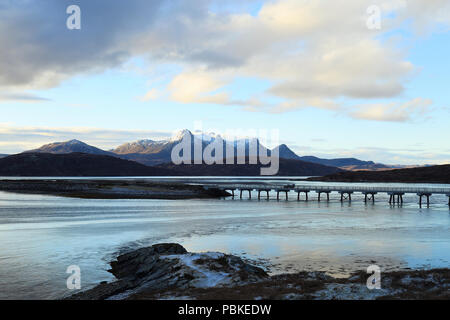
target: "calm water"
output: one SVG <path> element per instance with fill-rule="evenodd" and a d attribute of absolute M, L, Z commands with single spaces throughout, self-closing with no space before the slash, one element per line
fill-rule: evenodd
<path fill-rule="evenodd" d="M 450 213 L 446 196 L 433 196 L 431 208 L 418 209 L 417 196 L 406 196 L 403 207 L 388 205 L 386 195 L 378 195 L 376 205 L 364 204 L 361 196 L 355 195 L 352 203 L 340 203 L 338 194 L 332 194 L 330 203 L 315 201 L 315 194 L 309 194 L 314 200 L 309 202 L 297 202 L 293 193 L 290 201 L 224 200 L 100 200 L 72 199 L 49 196 L 16 194 L 0 192 L 0 299 L 46 299 L 59 298 L 71 293 L 66 288 L 66 267 L 77 264 L 81 268 L 83 289 L 113 278 L 107 271 L 109 262 L 120 252 L 160 242 L 178 242 L 191 251 L 219 251 L 240 255 L 257 263 L 275 273 L 303 270 L 322 270 L 336 276 L 344 276 L 355 270 L 364 270 L 370 264 L 378 264 L 382 269 L 446 267 L 450 266 Z"/>

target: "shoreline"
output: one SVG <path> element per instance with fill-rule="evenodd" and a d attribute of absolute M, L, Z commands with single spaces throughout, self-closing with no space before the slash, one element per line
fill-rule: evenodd
<path fill-rule="evenodd" d="M 87 199 L 157 199 L 178 200 L 202 198 L 217 198 L 231 196 L 228 192 L 217 189 L 205 189 L 201 186 L 191 185 L 183 183 L 165 182 L 132 181 L 122 180 L 99 180 L 101 179 L 71 180 L 40 179 L 38 180 L 0 180 L 0 191 L 29 194 L 38 194 Z"/>
<path fill-rule="evenodd" d="M 117 279 L 111 283 L 103 282 L 89 290 L 75 294 L 64 299 L 71 300 L 235 300 L 350 300 L 356 299 L 363 300 L 386 299 L 390 300 L 401 299 L 450 299 L 450 269 L 446 268 L 437 269 L 381 272 L 381 288 L 370 290 L 367 286 L 367 280 L 371 276 L 364 271 L 355 272 L 346 278 L 334 278 L 323 272 L 300 272 L 269 276 L 264 269 L 250 264 L 238 257 L 218 252 L 196 253 L 187 252 L 185 248 L 175 243 L 169 244 L 165 243 L 139 249 L 118 256 L 116 260 L 110 262 L 111 267 L 110 271 Z"/>

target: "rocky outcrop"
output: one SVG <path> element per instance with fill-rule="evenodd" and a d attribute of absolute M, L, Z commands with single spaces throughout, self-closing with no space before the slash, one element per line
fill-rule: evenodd
<path fill-rule="evenodd" d="M 159 244 L 133 251 L 119 256 L 116 261 L 111 262 L 111 272 L 118 279 L 110 283 L 103 283 L 88 291 L 72 296 L 68 299 L 90 300 L 117 299 L 179 299 L 216 300 L 285 300 L 308 299 L 328 300 L 341 299 L 349 300 L 396 299 L 450 299 L 450 269 L 444 269 L 397 271 L 382 273 L 381 280 L 381 289 L 369 290 L 366 284 L 369 276 L 366 272 L 358 272 L 347 278 L 334 278 L 322 272 L 301 272 L 294 274 L 282 274 L 269 277 L 264 270 L 249 264 L 235 256 L 215 252 L 203 253 L 189 253 L 180 244 Z"/>
<path fill-rule="evenodd" d="M 112 261 L 110 271 L 118 280 L 111 283 L 103 283 L 88 291 L 71 296 L 69 299 L 94 300 L 113 299 L 125 299 L 142 295 L 151 295 L 157 298 L 167 296 L 168 292 L 177 291 L 178 293 L 197 288 L 212 288 L 241 285 L 260 281 L 268 278 L 267 274 L 263 269 L 250 265 L 238 257 L 215 252 L 201 253 L 189 253 L 180 244 L 157 244 L 150 247 L 139 249 L 119 256 L 116 261 Z"/>

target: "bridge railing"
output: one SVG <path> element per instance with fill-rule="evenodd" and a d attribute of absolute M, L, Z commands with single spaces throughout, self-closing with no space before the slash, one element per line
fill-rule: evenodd
<path fill-rule="evenodd" d="M 412 193 L 423 193 L 446 194 L 450 194 L 450 188 L 426 187 L 428 188 L 408 187 L 383 187 L 353 186 L 310 186 L 304 185 L 302 186 L 296 186 L 296 189 L 308 189 L 314 191 L 332 191 L 365 192 L 389 192 Z"/>
<path fill-rule="evenodd" d="M 450 194 L 450 188 L 430 187 L 394 187 L 372 186 L 345 186 L 341 185 L 329 186 L 307 185 L 299 185 L 273 184 L 225 184 L 210 184 L 203 186 L 206 188 L 216 188 L 232 190 L 241 189 L 280 189 L 303 190 L 315 191 L 338 192 L 368 192 L 381 193 L 388 192 L 411 193 L 420 193 L 443 194 Z"/>

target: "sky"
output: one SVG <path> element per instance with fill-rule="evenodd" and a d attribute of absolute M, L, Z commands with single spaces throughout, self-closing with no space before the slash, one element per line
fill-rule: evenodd
<path fill-rule="evenodd" d="M 47 143 L 77 139 L 104 149 L 140 139 L 166 139 L 179 129 L 195 130 L 200 123 L 204 131 L 220 133 L 229 130 L 279 130 L 279 143 L 285 143 L 300 155 L 313 155 L 326 158 L 352 157 L 390 164 L 450 164 L 450 93 L 448 88 L 450 45 L 450 2 L 446 0 L 333 0 L 239 0 L 151 0 L 108 1 L 104 0 L 0 0 L 0 153 L 11 154 L 35 148 Z M 73 4 L 80 8 L 80 29 L 68 29 L 67 20 L 74 17 L 65 11 Z"/>

